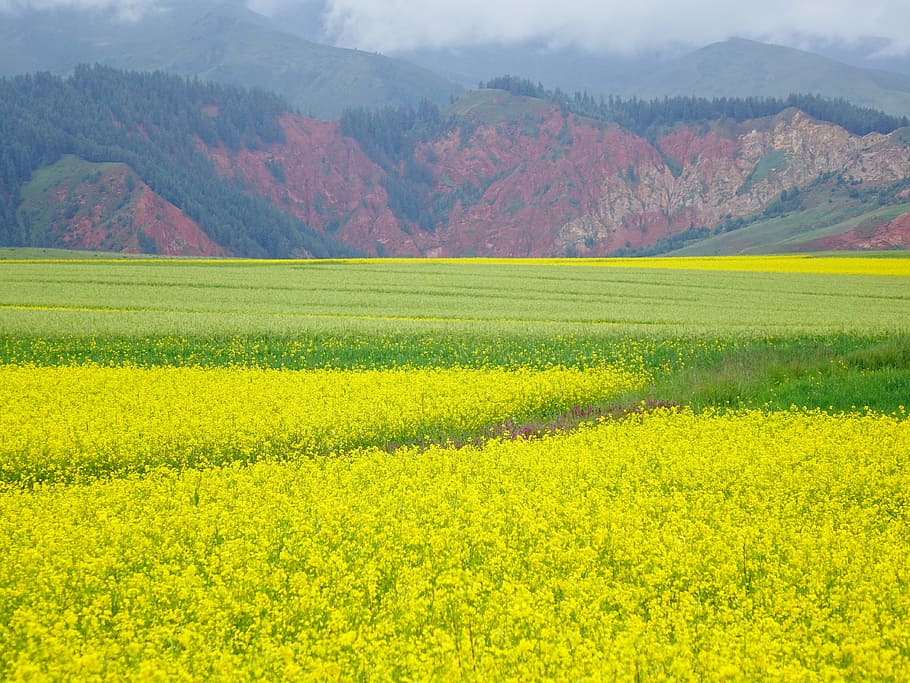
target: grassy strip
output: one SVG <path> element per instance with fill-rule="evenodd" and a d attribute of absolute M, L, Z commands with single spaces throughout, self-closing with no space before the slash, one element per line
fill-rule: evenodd
<path fill-rule="evenodd" d="M 653 400 L 644 400 L 640 402 L 628 404 L 610 403 L 602 405 L 577 405 L 566 411 L 552 414 L 545 417 L 533 417 L 523 421 L 512 418 L 492 426 L 480 437 L 475 438 L 468 442 L 454 444 L 459 446 L 468 445 L 482 446 L 484 442 L 490 439 L 502 439 L 511 440 L 537 437 L 548 434 L 572 431 L 585 424 L 607 419 L 618 420 L 634 415 L 641 415 L 662 408 L 675 408 L 677 404 Z"/>
<path fill-rule="evenodd" d="M 268 335 L 207 337 L 151 336 L 141 338 L 99 335 L 53 337 L 0 334 L 0 364 L 27 363 L 45 366 L 57 366 L 89 363 L 108 366 L 133 365 L 144 367 L 229 367 L 233 366 L 292 369 L 380 369 L 410 367 L 534 368 L 541 369 L 558 366 L 578 368 L 599 367 L 617 363 L 653 370 L 680 365 L 696 355 L 716 352 L 730 344 L 728 340 L 638 339 L 572 335 L 528 336 L 408 333 L 375 335 L 353 334 L 304 334 L 292 337 Z"/>
<path fill-rule="evenodd" d="M 910 334 L 877 337 L 836 336 L 770 340 L 730 347 L 711 358 L 701 356 L 702 362 L 675 368 L 657 377 L 656 382 L 644 392 L 625 397 L 630 402 L 654 398 L 690 406 L 697 410 L 714 407 L 785 409 L 792 406 L 816 408 L 833 412 L 873 410 L 886 413 L 905 412 L 910 402 Z"/>
<path fill-rule="evenodd" d="M 836 412 L 865 412 L 870 410 L 882 413 L 905 415 L 910 407 L 910 335 L 875 338 L 859 338 L 844 336 L 756 341 L 694 356 L 696 363 L 676 366 L 658 375 L 654 384 L 642 390 L 623 394 L 617 401 L 575 407 L 563 412 L 513 419 L 489 427 L 482 436 L 469 442 L 478 444 L 489 438 L 531 438 L 550 433 L 573 430 L 583 423 L 603 419 L 619 419 L 665 407 L 687 405 L 698 411 L 721 407 L 734 409 L 759 408 L 786 410 L 794 406 Z"/>
<path fill-rule="evenodd" d="M 394 335 L 325 335 L 234 337 L 186 337 L 168 336 L 137 338 L 99 336 L 47 338 L 0 334 L 0 363 L 32 363 L 38 365 L 63 365 L 93 363 L 103 365 L 243 367 L 306 369 L 327 368 L 372 369 L 411 367 L 538 368 L 559 367 L 591 368 L 613 363 L 644 370 L 656 377 L 653 386 L 618 399 L 623 404 L 658 401 L 690 406 L 697 410 L 712 407 L 749 407 L 788 408 L 792 405 L 836 411 L 871 409 L 884 412 L 899 411 L 910 403 L 910 333 L 867 335 L 840 333 L 832 335 L 693 337 L 649 339 L 566 335 L 547 337 L 402 334 Z M 526 421 L 551 420 L 554 416 L 525 416 Z"/>

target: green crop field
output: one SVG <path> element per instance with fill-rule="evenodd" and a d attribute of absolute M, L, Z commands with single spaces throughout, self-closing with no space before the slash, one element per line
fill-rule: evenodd
<path fill-rule="evenodd" d="M 133 262 L 0 262 L 0 329 L 7 333 L 156 335 L 160 334 L 217 335 L 273 333 L 280 335 L 329 331 L 393 332 L 443 329 L 476 333 L 561 334 L 570 332 L 661 335 L 849 331 L 855 332 L 886 331 L 903 327 L 910 318 L 910 294 L 905 277 L 860 276 L 829 273 L 762 272 L 621 267 L 590 265 L 491 262 L 309 262 L 301 263 L 160 261 Z"/>
<path fill-rule="evenodd" d="M 140 259 L 8 250 L 0 253 L 0 568 L 0 680 L 542 680 L 901 680 L 910 675 L 910 579 L 906 567 L 910 538 L 910 258 L 772 257 L 616 260 L 375 260 L 274 262 Z"/>
<path fill-rule="evenodd" d="M 650 398 L 695 404 L 758 404 L 768 401 L 847 408 L 853 405 L 899 406 L 908 383 L 906 361 L 910 297 L 910 261 L 895 259 L 694 260 L 608 261 L 358 261 L 290 262 L 145 260 L 84 260 L 0 260 L 0 358 L 9 361 L 225 365 L 235 363 L 268 367 L 525 366 L 589 366 L 638 358 L 662 380 Z M 896 361 L 863 360 L 864 356 L 897 355 Z"/>

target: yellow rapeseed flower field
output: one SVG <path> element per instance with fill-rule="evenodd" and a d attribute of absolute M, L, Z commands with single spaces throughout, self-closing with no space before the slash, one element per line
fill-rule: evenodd
<path fill-rule="evenodd" d="M 466 369 L 323 370 L 289 371 L 246 368 L 53 366 L 39 367 L 4 365 L 0 371 L 0 486 L 3 482 L 66 481 L 106 474 L 144 471 L 158 466 L 203 467 L 238 461 L 286 459 L 345 451 L 356 447 L 428 441 L 445 434 L 471 434 L 511 417 L 569 408 L 577 403 L 600 400 L 644 384 L 646 374 L 607 366 L 587 371 L 563 367 L 543 370 Z"/>
<path fill-rule="evenodd" d="M 908 415 L 907 259 L 787 257 L 719 259 L 436 261 L 5 263 L 0 281 L 0 681 L 471 680 L 910 681 L 910 419 Z M 674 400 L 692 407 L 647 408 Z"/>
<path fill-rule="evenodd" d="M 900 256 L 859 257 L 854 255 L 778 254 L 774 255 L 753 255 L 624 257 L 572 258 L 510 258 L 488 257 L 454 258 L 420 258 L 421 264 L 447 264 L 504 266 L 523 265 L 564 267 L 569 266 L 592 266 L 622 268 L 651 268 L 692 270 L 835 274 L 910 276 L 910 259 Z M 401 264 L 411 266 L 414 262 L 414 258 L 360 258 L 308 260 L 304 259 L 180 259 L 184 265 L 197 264 L 214 266 L 237 265 L 296 265 L 310 263 L 358 264 L 367 266 Z M 125 265 L 148 264 L 162 264 L 162 259 L 132 258 L 125 260 L 120 259 L 28 258 L 22 259 L 6 258 L 6 263 L 95 264 L 106 262 Z"/>
<path fill-rule="evenodd" d="M 396 680 L 905 680 L 910 674 L 910 536 L 908 529 L 910 422 L 905 416 L 833 415 L 809 411 L 705 413 L 666 410 L 531 441 L 491 441 L 480 447 L 355 451 L 344 455 L 193 470 L 168 468 L 80 485 L 47 483 L 0 493 L 0 678 L 7 680 Z"/>
<path fill-rule="evenodd" d="M 562 267 L 581 266 L 615 268 L 651 268 L 681 270 L 695 270 L 767 273 L 804 273 L 850 275 L 881 275 L 910 277 L 910 259 L 898 256 L 894 257 L 860 258 L 855 256 L 822 256 L 799 254 L 790 255 L 710 256 L 615 258 L 540 258 L 510 259 L 488 258 L 458 259 L 462 263 L 498 265 L 528 265 Z M 352 263 L 370 263 L 368 259 L 348 259 Z M 451 263 L 452 259 L 431 259 L 430 262 Z M 395 259 L 385 259 L 384 262 L 395 262 Z"/>

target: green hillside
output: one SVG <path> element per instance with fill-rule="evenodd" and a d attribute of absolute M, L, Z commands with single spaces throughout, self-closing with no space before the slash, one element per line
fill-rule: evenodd
<path fill-rule="evenodd" d="M 0 14 L 0 76 L 47 70 L 59 74 L 69 73 L 77 64 L 94 62 L 137 71 L 159 70 L 233 85 L 262 88 L 279 93 L 304 114 L 332 120 L 347 107 L 415 103 L 425 98 L 442 104 L 463 91 L 460 87 L 419 66 L 375 54 L 318 44 L 286 33 L 265 17 L 231 2 L 175 5 L 134 25 L 96 14 L 64 10 L 37 12 L 16 17 Z"/>
<path fill-rule="evenodd" d="M 896 115 L 910 114 L 910 76 L 853 67 L 809 52 L 742 39 L 733 39 L 708 46 L 660 67 L 626 87 L 627 92 L 642 97 L 656 97 L 686 95 L 709 97 L 785 96 L 795 92 L 820 94 L 827 97 L 844 98 L 857 105 L 875 108 Z"/>
<path fill-rule="evenodd" d="M 251 256 L 274 256 L 301 253 L 322 256 L 349 254 L 351 250 L 320 234 L 251 193 L 246 185 L 220 177 L 209 159 L 198 150 L 197 141 L 237 150 L 284 139 L 277 118 L 287 111 L 287 104 L 276 96 L 212 84 L 194 83 L 171 75 L 129 73 L 98 66 L 77 68 L 73 76 L 65 80 L 44 73 L 0 81 L 0 244 L 11 246 L 61 246 L 50 232 L 61 212 L 70 219 L 91 203 L 86 198 L 61 206 L 50 206 L 49 193 L 54 187 L 72 187 L 93 174 L 107 170 L 109 163 L 125 164 L 158 195 L 178 207 L 212 239 L 235 254 Z M 108 206 L 107 198 L 95 197 L 94 206 L 104 206 L 102 218 L 110 216 L 124 206 Z M 204 113 L 214 107 L 218 115 Z M 121 196 L 129 202 L 130 191 Z"/>
<path fill-rule="evenodd" d="M 64 217 L 73 218 L 80 213 L 82 206 L 71 200 L 65 203 L 48 201 L 54 194 L 66 194 L 68 189 L 102 177 L 107 172 L 118 167 L 132 178 L 135 177 L 124 164 L 102 163 L 91 163 L 70 155 L 65 155 L 55 163 L 36 170 L 29 181 L 21 187 L 22 204 L 19 209 L 20 222 L 27 226 L 27 243 L 42 246 L 56 246 L 58 238 L 53 227 Z M 96 221 L 108 221 L 121 208 L 120 203 L 133 199 L 128 195 L 122 198 L 112 195 L 104 196 L 81 199 L 84 206 L 95 206 L 101 199 L 105 210 L 103 215 L 96 217 Z"/>
<path fill-rule="evenodd" d="M 776 218 L 757 221 L 742 229 L 709 237 L 669 253 L 675 256 L 698 256 L 744 254 L 772 254 L 805 251 L 803 245 L 817 239 L 839 235 L 861 225 L 881 225 L 899 216 L 910 212 L 910 204 L 906 203 L 863 211 L 856 203 L 846 201 L 829 207 L 818 207 Z"/>
<path fill-rule="evenodd" d="M 727 231 L 720 228 L 712 235 L 667 253 L 677 256 L 699 256 L 741 254 L 768 254 L 806 251 L 808 245 L 815 240 L 839 235 L 858 227 L 870 227 L 882 225 L 910 211 L 910 203 L 888 203 L 884 200 L 880 202 L 870 195 L 850 191 L 836 185 L 822 184 L 803 193 L 798 207 L 792 210 L 770 216 L 760 216 L 741 227 Z"/>

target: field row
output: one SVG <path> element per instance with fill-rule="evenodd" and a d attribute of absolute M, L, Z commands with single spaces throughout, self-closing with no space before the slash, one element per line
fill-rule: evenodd
<path fill-rule="evenodd" d="M 281 369 L 346 369 L 451 368 L 455 367 L 503 369 L 573 367 L 581 369 L 614 365 L 668 369 L 695 357 L 707 357 L 742 345 L 743 339 L 626 338 L 591 335 L 560 335 L 546 336 L 403 333 L 379 335 L 357 334 L 305 333 L 292 336 L 123 336 L 101 335 L 47 336 L 0 334 L 0 364 L 59 366 L 94 364 L 107 366 L 246 367 Z M 856 341 L 834 336 L 814 337 L 812 343 L 841 347 L 856 347 Z"/>
<path fill-rule="evenodd" d="M 459 258 L 361 258 L 308 260 L 294 259 L 239 259 L 223 258 L 215 259 L 183 258 L 178 260 L 184 264 L 227 265 L 300 264 L 320 265 L 341 264 L 354 264 L 376 266 L 427 264 L 470 265 L 494 268 L 504 266 L 592 267 L 607 268 L 650 268 L 676 270 L 712 270 L 781 273 L 848 274 L 910 276 L 910 260 L 906 251 L 876 252 L 846 252 L 822 254 L 795 254 L 724 256 L 645 257 L 627 258 L 493 258 L 489 257 Z M 116 254 L 55 249 L 0 248 L 0 260 L 9 263 L 93 263 L 116 262 L 160 264 L 169 259 L 131 254 Z"/>
<path fill-rule="evenodd" d="M 650 378 L 642 371 L 605 367 L 583 371 L 571 368 L 542 370 L 458 369 L 281 371 L 244 368 L 37 367 L 8 365 L 0 367 L 0 483 L 27 484 L 148 471 L 157 467 L 208 467 L 234 462 L 250 463 L 262 460 L 283 460 L 342 452 L 369 446 L 392 447 L 398 444 L 475 438 L 487 427 L 510 418 L 538 415 L 599 401 L 643 385 Z"/>
<path fill-rule="evenodd" d="M 41 335 L 83 334 L 88 330 L 100 335 L 293 335 L 310 332 L 365 333 L 456 331 L 489 334 L 541 334 L 598 333 L 672 336 L 682 334 L 864 332 L 890 330 L 910 319 L 909 259 L 839 259 L 829 273 L 826 259 L 784 259 L 783 263 L 815 263 L 819 272 L 777 272 L 768 266 L 775 260 L 746 260 L 702 259 L 694 269 L 665 267 L 675 262 L 657 260 L 648 267 L 636 267 L 637 260 L 585 263 L 419 261 L 265 262 L 104 261 L 100 262 L 0 262 L 0 328 L 7 333 Z"/>
<path fill-rule="evenodd" d="M 874 415 L 833 416 L 803 411 L 708 414 L 662 411 L 534 441 L 493 441 L 479 447 L 360 451 L 356 455 L 196 470 L 163 470 L 84 485 L 44 485 L 0 494 L 0 678 L 221 679 L 370 679 L 463 678 L 481 680 L 722 680 L 902 680 L 910 673 L 910 466 L 910 420 Z"/>

